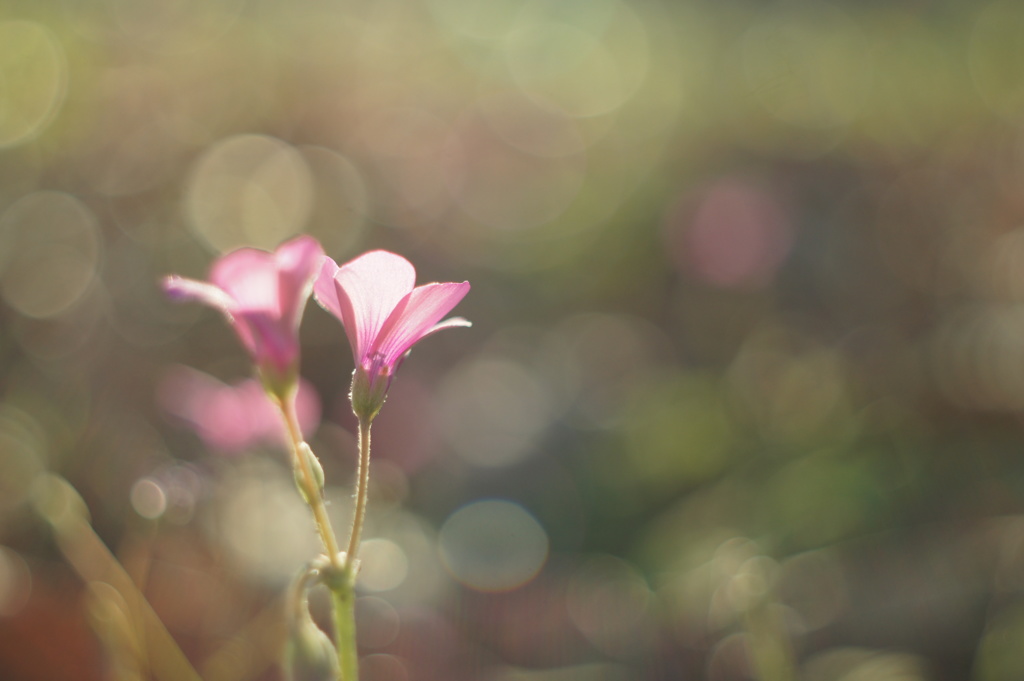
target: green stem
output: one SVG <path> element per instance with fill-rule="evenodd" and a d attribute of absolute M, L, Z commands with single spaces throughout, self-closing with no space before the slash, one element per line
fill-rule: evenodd
<path fill-rule="evenodd" d="M 289 436 L 293 458 L 293 464 L 299 471 L 308 502 L 314 515 L 314 520 L 332 567 L 339 571 L 344 570 L 339 554 L 338 543 L 328 516 L 321 487 L 316 481 L 309 458 L 303 450 L 304 441 L 298 422 L 295 404 L 295 396 L 293 392 L 287 399 L 281 400 L 279 404 Z"/>
<path fill-rule="evenodd" d="M 370 435 L 371 421 L 360 419 L 358 438 L 359 457 L 357 473 L 357 483 L 355 509 L 347 554 L 346 564 L 349 572 L 353 572 L 360 542 L 362 527 L 364 522 L 367 502 L 370 461 Z M 354 574 L 352 574 L 352 580 L 354 583 Z"/>
<path fill-rule="evenodd" d="M 335 632 L 335 643 L 338 657 L 339 681 L 358 681 L 358 653 L 356 639 L 355 616 L 355 594 L 354 585 L 345 577 L 340 584 L 331 586 Z"/>
<path fill-rule="evenodd" d="M 355 600 L 355 582 L 358 563 L 357 559 L 362 529 L 365 518 L 367 504 L 370 461 L 370 421 L 360 419 L 358 437 L 359 458 L 357 472 L 357 482 L 353 520 L 346 556 L 343 577 L 332 591 L 333 595 L 336 639 L 339 666 L 342 681 L 358 681 L 358 655 L 356 639 L 354 606 Z"/>

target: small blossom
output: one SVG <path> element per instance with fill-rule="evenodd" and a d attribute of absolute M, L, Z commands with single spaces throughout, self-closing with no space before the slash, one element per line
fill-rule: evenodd
<path fill-rule="evenodd" d="M 164 289 L 173 300 L 197 300 L 221 311 L 229 321 L 270 387 L 293 383 L 297 372 L 299 352 L 298 331 L 305 305 L 324 257 L 320 244 L 313 237 L 302 236 L 283 244 L 273 253 L 250 248 L 242 248 L 221 257 L 212 265 L 209 283 L 188 279 L 175 275 L 167 276 L 163 282 Z"/>
<path fill-rule="evenodd" d="M 160 406 L 167 414 L 181 421 L 197 434 L 209 449 L 228 454 L 241 453 L 263 444 L 286 446 L 288 440 L 284 425 L 277 413 L 277 408 L 258 381 L 247 379 L 235 384 L 226 384 L 202 372 L 183 366 L 176 366 L 169 370 L 160 381 L 157 395 Z M 295 409 L 302 432 L 307 436 L 316 430 L 321 418 L 321 405 L 315 387 L 300 379 L 295 397 Z"/>
<path fill-rule="evenodd" d="M 426 336 L 445 328 L 471 325 L 463 318 L 442 319 L 470 290 L 469 282 L 431 283 L 415 287 L 415 268 L 404 257 L 385 251 L 371 251 L 340 267 L 330 258 L 324 259 L 320 274 L 314 285 L 314 295 L 318 303 L 341 321 L 351 346 L 356 367 L 353 379 L 352 394 L 353 410 L 362 419 L 372 419 L 380 409 L 394 373 L 404 356 L 414 344 Z"/>

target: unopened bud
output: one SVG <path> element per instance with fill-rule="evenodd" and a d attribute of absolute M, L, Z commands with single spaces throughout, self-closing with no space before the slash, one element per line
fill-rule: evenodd
<path fill-rule="evenodd" d="M 283 664 L 288 681 L 336 681 L 338 670 L 337 652 L 329 638 L 316 624 L 310 616 L 307 591 L 323 579 L 323 569 L 330 564 L 324 556 L 315 560 L 298 574 L 293 581 L 290 593 L 290 617 L 288 629 L 288 639 L 285 647 Z"/>
<path fill-rule="evenodd" d="M 325 475 L 321 464 L 307 443 L 301 442 L 298 448 L 298 456 L 304 458 L 312 475 L 315 488 L 311 490 L 300 460 L 294 461 L 293 472 L 296 484 L 301 495 L 307 504 L 312 504 L 314 499 L 322 493 L 325 485 Z"/>
<path fill-rule="evenodd" d="M 330 639 L 313 621 L 308 614 L 290 630 L 285 652 L 285 668 L 289 681 L 334 681 L 337 677 L 337 653 Z"/>

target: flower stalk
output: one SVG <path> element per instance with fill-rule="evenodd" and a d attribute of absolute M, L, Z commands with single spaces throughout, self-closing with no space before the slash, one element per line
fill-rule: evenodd
<path fill-rule="evenodd" d="M 313 513 L 314 521 L 332 568 L 339 572 L 344 569 L 339 552 L 339 546 L 328 516 L 324 499 L 322 469 L 319 476 L 314 471 L 314 466 L 319 467 L 319 463 L 308 444 L 304 440 L 299 426 L 295 404 L 295 391 L 287 391 L 283 397 L 275 396 L 275 400 L 282 414 L 287 431 L 298 485 L 303 496 Z"/>
<path fill-rule="evenodd" d="M 351 558 L 345 562 L 349 565 L 353 565 L 356 560 L 367 506 L 370 462 L 370 440 L 371 420 L 360 419 L 358 429 L 358 441 L 359 457 L 357 473 L 357 485 L 355 497 L 355 509 L 347 554 Z"/>
<path fill-rule="evenodd" d="M 351 582 L 347 577 L 334 586 L 328 586 L 331 590 L 335 631 L 335 642 L 339 671 L 339 681 L 358 681 L 358 655 L 356 639 L 355 616 L 354 606 L 355 602 L 354 577 Z"/>
<path fill-rule="evenodd" d="M 336 584 L 328 584 L 332 591 L 338 661 L 342 681 L 358 681 L 358 663 L 354 608 L 355 596 L 355 583 L 359 567 L 358 552 L 366 511 L 368 496 L 370 457 L 370 419 L 359 419 L 358 444 L 359 454 L 353 520 L 344 565 Z"/>

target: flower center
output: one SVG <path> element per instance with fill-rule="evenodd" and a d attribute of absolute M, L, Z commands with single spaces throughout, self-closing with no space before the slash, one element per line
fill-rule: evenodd
<path fill-rule="evenodd" d="M 367 357 L 363 364 L 364 369 L 371 378 L 381 377 L 385 377 L 389 375 L 391 371 L 391 367 L 385 363 L 385 356 L 379 351 L 375 351 Z"/>

